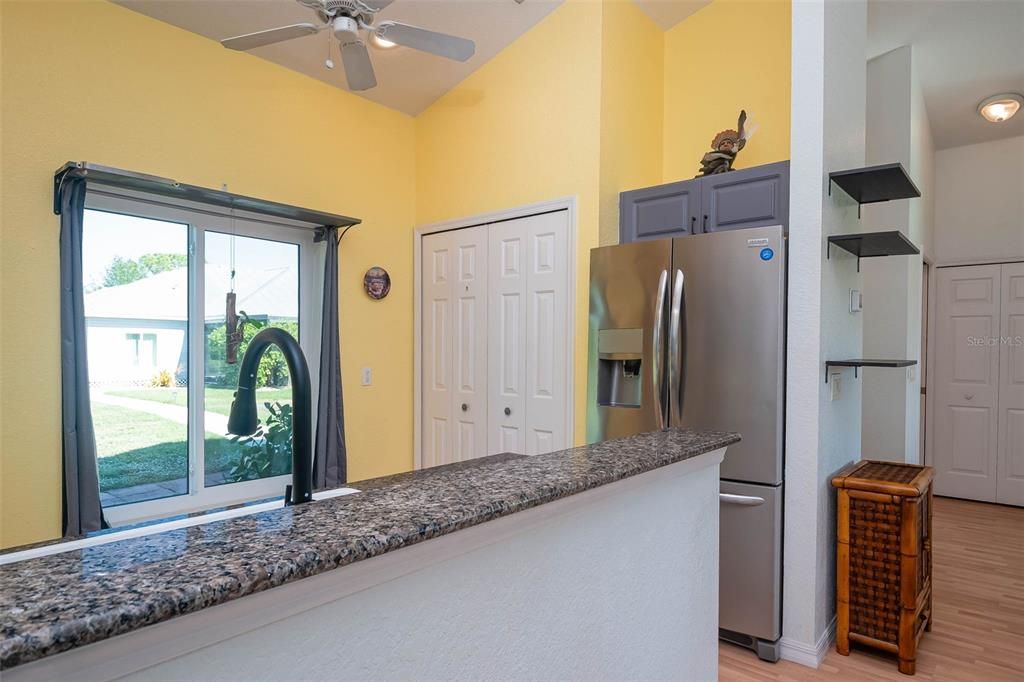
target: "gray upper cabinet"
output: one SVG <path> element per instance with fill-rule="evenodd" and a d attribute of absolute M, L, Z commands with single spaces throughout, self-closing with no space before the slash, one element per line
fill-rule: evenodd
<path fill-rule="evenodd" d="M 789 162 L 784 161 L 701 178 L 701 207 L 700 232 L 710 232 L 788 224 Z"/>
<path fill-rule="evenodd" d="M 699 188 L 692 180 L 663 185 L 620 193 L 620 242 L 622 243 L 690 234 L 698 219 L 700 198 Z"/>
<path fill-rule="evenodd" d="M 620 243 L 644 240 L 781 224 L 788 227 L 789 161 L 784 161 L 706 177 L 624 192 L 620 196 Z"/>

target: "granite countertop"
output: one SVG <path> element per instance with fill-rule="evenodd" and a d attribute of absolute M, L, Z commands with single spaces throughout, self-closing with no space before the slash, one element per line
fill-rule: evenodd
<path fill-rule="evenodd" d="M 8 668 L 316 574 L 719 449 L 739 441 L 739 434 L 674 429 L 629 437 L 538 456 L 502 455 L 348 484 L 360 493 L 23 561 L 0 567 L 0 669 Z"/>

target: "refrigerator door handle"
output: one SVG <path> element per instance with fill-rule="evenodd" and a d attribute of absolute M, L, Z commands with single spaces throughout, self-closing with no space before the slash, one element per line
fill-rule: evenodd
<path fill-rule="evenodd" d="M 765 499 L 761 497 L 749 496 L 724 493 L 720 493 L 720 502 L 730 504 L 745 506 L 758 506 L 765 503 Z"/>
<path fill-rule="evenodd" d="M 652 356 L 651 368 L 652 372 L 652 390 L 655 398 L 657 419 L 656 417 L 657 428 L 660 430 L 665 428 L 665 409 L 662 384 L 663 369 L 662 368 L 664 325 L 664 312 L 668 281 L 668 270 L 663 270 L 660 275 L 656 300 L 651 348 Z"/>
<path fill-rule="evenodd" d="M 682 354 L 681 342 L 682 322 L 682 303 L 684 284 L 684 274 L 681 269 L 677 269 L 674 276 L 669 333 L 669 364 L 670 426 L 681 426 L 682 385 L 681 380 Z"/>

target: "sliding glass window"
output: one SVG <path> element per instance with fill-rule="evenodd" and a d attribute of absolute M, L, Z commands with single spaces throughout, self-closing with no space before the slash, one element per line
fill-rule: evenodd
<path fill-rule="evenodd" d="M 319 292 L 315 264 L 321 258 L 310 228 L 139 197 L 90 189 L 84 223 L 83 262 L 90 395 L 97 442 L 101 498 L 107 520 L 116 525 L 281 495 L 291 472 L 291 387 L 281 352 L 273 349 L 265 354 L 256 377 L 261 426 L 254 436 L 238 437 L 226 434 L 227 417 L 237 382 L 239 363 L 252 336 L 267 326 L 281 327 L 300 340 L 316 384 L 319 329 L 313 313 Z"/>

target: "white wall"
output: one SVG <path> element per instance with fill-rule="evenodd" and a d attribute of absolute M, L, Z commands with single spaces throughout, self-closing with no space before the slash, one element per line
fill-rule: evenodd
<path fill-rule="evenodd" d="M 927 255 L 932 247 L 933 218 L 933 146 L 930 127 L 914 63 L 912 48 L 905 46 L 870 60 L 867 66 L 866 123 L 866 164 L 871 165 L 899 161 L 922 192 L 922 198 L 888 202 L 864 207 L 863 231 L 900 230 Z M 920 359 L 921 321 L 921 281 L 922 255 L 862 260 L 864 307 L 864 355 L 868 357 Z M 920 455 L 920 367 L 903 370 L 866 368 L 863 372 L 862 454 L 866 458 L 918 462 Z"/>
<path fill-rule="evenodd" d="M 934 257 L 937 264 L 1024 257 L 1024 136 L 941 150 L 935 154 L 935 214 Z"/>
<path fill-rule="evenodd" d="M 831 402 L 824 380 L 824 359 L 861 356 L 861 317 L 848 312 L 849 289 L 861 287 L 854 260 L 841 254 L 826 262 L 827 235 L 860 231 L 856 205 L 840 191 L 827 195 L 828 171 L 862 166 L 865 158 L 866 3 L 860 0 L 840 3 L 820 0 L 793 3 L 793 47 L 790 248 L 787 371 L 787 438 L 783 632 L 782 653 L 785 658 L 816 665 L 825 650 L 834 613 L 834 496 L 829 479 L 839 468 L 859 457 L 861 425 L 861 387 L 848 370 L 842 375 L 842 396 Z"/>

